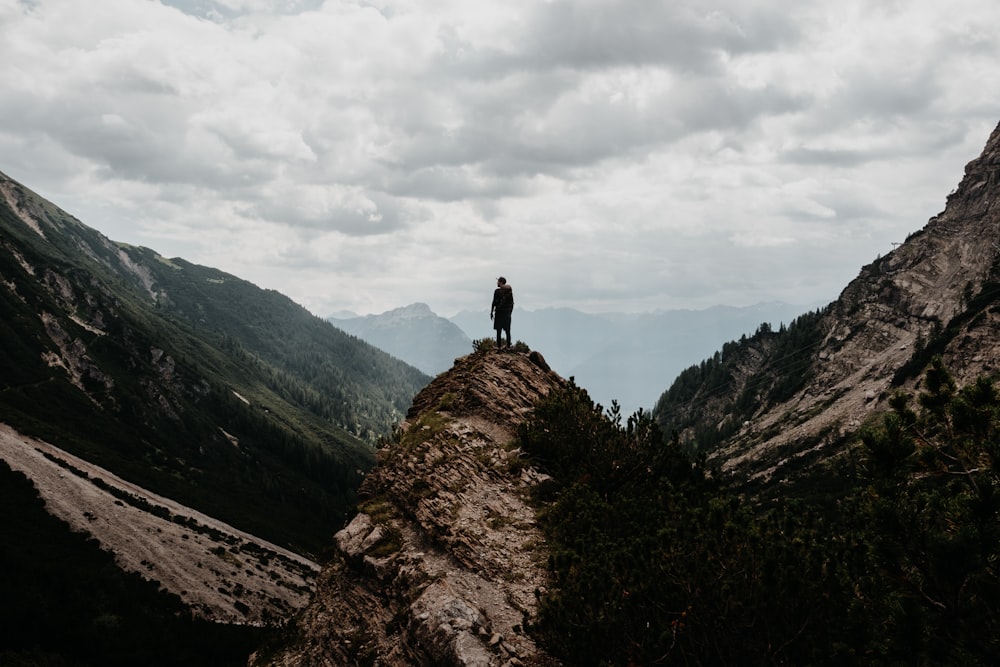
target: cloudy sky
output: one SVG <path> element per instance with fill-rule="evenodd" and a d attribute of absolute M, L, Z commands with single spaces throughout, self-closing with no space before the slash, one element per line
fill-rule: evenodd
<path fill-rule="evenodd" d="M 441 315 L 487 307 L 497 274 L 507 275 L 523 308 L 566 306 L 592 312 L 738 306 L 773 300 L 812 305 L 832 301 L 860 269 L 935 216 L 1000 119 L 1000 4 L 992 0 L 823 0 L 575 0 L 0 0 L 0 169 L 110 237 L 224 270 L 290 296 L 321 317 L 343 310 L 372 314 L 421 300 Z"/>

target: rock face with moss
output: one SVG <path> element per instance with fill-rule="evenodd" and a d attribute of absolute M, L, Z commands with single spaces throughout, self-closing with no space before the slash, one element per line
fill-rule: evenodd
<path fill-rule="evenodd" d="M 256 665 L 556 665 L 525 631 L 537 608 L 536 593 L 547 587 L 547 549 L 526 496 L 544 477 L 523 460 L 513 443 L 516 426 L 525 420 L 536 401 L 564 383 L 537 353 L 483 352 L 463 357 L 418 394 L 396 438 L 378 452 L 378 464 L 362 485 L 360 510 L 347 527 L 336 534 L 336 553 L 319 578 L 317 593 L 280 649 L 260 651 L 251 662 Z"/>

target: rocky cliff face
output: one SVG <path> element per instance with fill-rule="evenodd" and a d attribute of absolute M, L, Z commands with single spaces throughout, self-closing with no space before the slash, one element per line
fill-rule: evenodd
<path fill-rule="evenodd" d="M 959 187 L 948 197 L 946 208 L 891 253 L 863 268 L 818 322 L 819 343 L 810 350 L 809 381 L 789 399 L 774 405 L 758 405 L 753 415 L 738 415 L 743 427 L 711 455 L 726 470 L 761 480 L 784 478 L 790 465 L 806 458 L 823 459 L 842 450 L 841 444 L 872 414 L 886 409 L 886 401 L 895 389 L 915 391 L 931 354 L 940 354 L 960 385 L 984 373 L 995 373 L 1000 363 L 1000 306 L 1000 269 L 1000 126 L 992 134 L 981 156 L 968 164 Z M 731 367 L 734 377 L 729 391 L 703 401 L 702 408 L 717 424 L 732 417 L 737 395 L 753 383 L 766 383 L 781 375 L 782 360 L 769 358 L 767 339 L 739 352 Z"/>
<path fill-rule="evenodd" d="M 544 477 L 523 461 L 512 444 L 516 426 L 525 419 L 536 401 L 564 383 L 538 354 L 479 352 L 462 358 L 417 395 L 397 438 L 378 452 L 378 464 L 363 484 L 361 510 L 336 537 L 337 554 L 321 574 L 314 600 L 298 620 L 291 644 L 276 651 L 261 651 L 251 662 L 256 665 L 556 665 L 524 630 L 536 609 L 536 591 L 547 587 L 545 542 L 525 497 Z"/>

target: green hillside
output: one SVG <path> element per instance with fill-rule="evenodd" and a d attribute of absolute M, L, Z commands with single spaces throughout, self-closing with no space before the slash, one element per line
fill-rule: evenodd
<path fill-rule="evenodd" d="M 124 477 L 275 542 L 313 554 L 324 546 L 352 503 L 361 474 L 373 464 L 373 442 L 401 418 L 414 394 L 429 380 L 422 373 L 331 326 L 282 295 L 217 270 L 159 256 L 152 250 L 117 244 L 0 173 L 0 419 L 26 433 L 49 440 Z"/>

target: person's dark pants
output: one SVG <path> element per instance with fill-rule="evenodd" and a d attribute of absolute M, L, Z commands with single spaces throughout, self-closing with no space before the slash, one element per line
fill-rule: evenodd
<path fill-rule="evenodd" d="M 511 338 L 510 331 L 511 317 L 510 313 L 498 313 L 495 315 L 494 324 L 497 334 L 497 348 L 500 348 L 502 344 L 501 334 L 506 333 L 506 343 L 507 347 L 511 347 Z"/>

